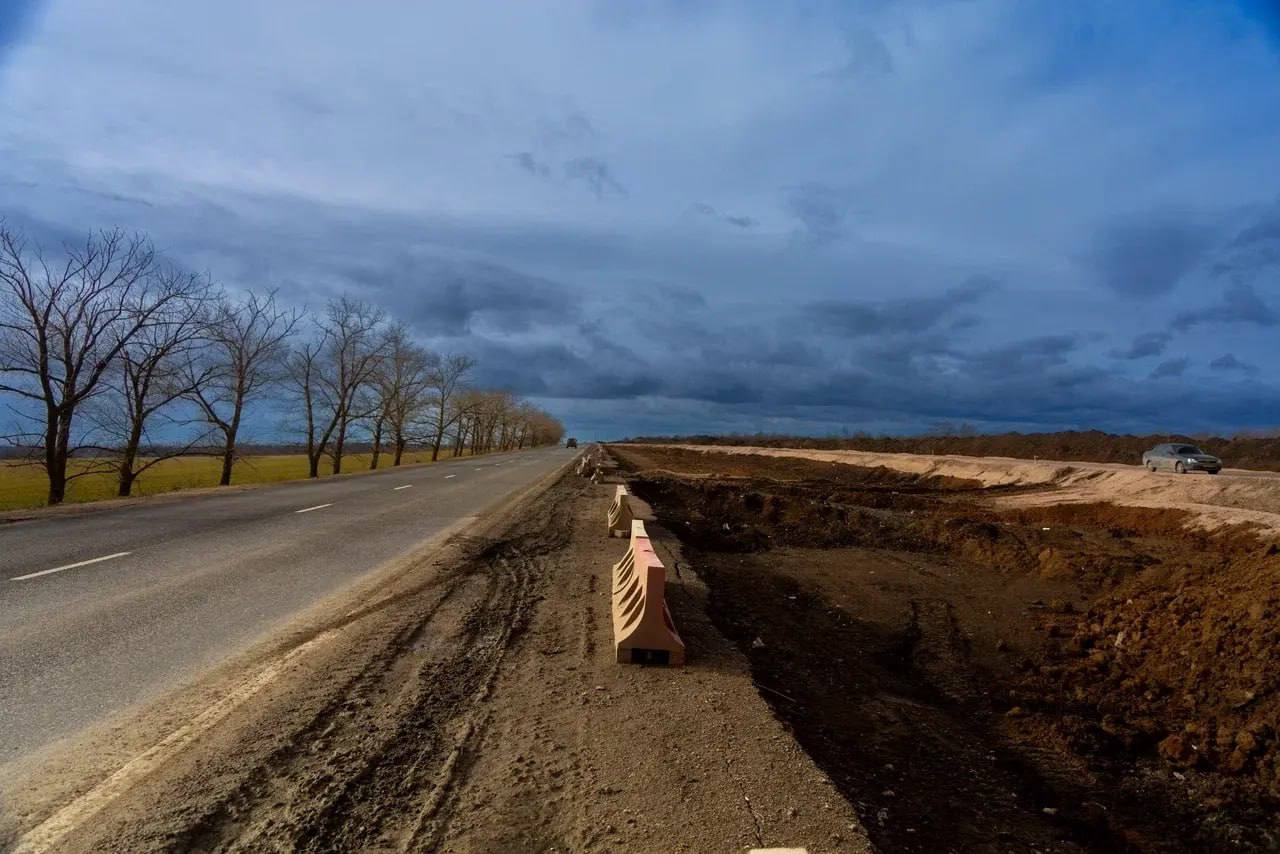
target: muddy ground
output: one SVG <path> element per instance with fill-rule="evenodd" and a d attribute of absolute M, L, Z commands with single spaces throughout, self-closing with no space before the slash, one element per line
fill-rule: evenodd
<path fill-rule="evenodd" d="M 984 489 L 976 482 L 791 458 L 706 454 L 670 448 L 630 446 L 613 448 L 639 492 L 683 542 L 687 558 L 708 582 L 711 618 L 748 657 L 762 696 L 856 809 L 874 844 L 886 851 L 1169 851 L 1273 850 L 1280 846 L 1280 745 L 1280 547 L 1253 529 L 1191 530 L 1187 512 L 1095 503 L 1007 507 L 1008 490 Z"/>
<path fill-rule="evenodd" d="M 802 844 L 814 852 L 870 850 L 855 812 L 759 698 L 746 657 L 707 618 L 706 590 L 672 538 L 655 528 L 659 553 L 672 569 L 668 602 L 690 650 L 688 668 L 623 667 L 614 662 L 609 602 L 610 568 L 625 553 L 626 541 L 607 537 L 605 519 L 611 488 L 568 475 L 444 546 L 328 606 L 270 648 L 228 665 L 214 678 L 24 766 L 0 770 L 0 850 L 24 842 L 49 851 L 196 851 L 707 852 Z"/>

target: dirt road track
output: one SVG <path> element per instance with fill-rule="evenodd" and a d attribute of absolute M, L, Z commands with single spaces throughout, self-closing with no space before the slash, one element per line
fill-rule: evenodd
<path fill-rule="evenodd" d="M 451 544 L 302 628 L 274 649 L 228 667 L 204 686 L 4 774 L 0 843 L 59 851 L 158 850 L 732 851 L 762 844 L 808 844 L 811 850 L 867 850 L 855 813 L 770 714 L 751 683 L 746 661 L 711 626 L 704 613 L 705 590 L 679 556 L 662 546 L 669 566 L 683 568 L 672 586 L 672 610 L 692 650 L 686 670 L 624 668 L 612 663 L 607 592 L 609 566 L 626 546 L 602 535 L 607 488 L 566 477 L 512 515 Z"/>
<path fill-rule="evenodd" d="M 985 487 L 1027 487 L 1003 499 L 1004 506 L 1031 506 L 1042 504 L 1105 502 L 1141 507 L 1185 509 L 1192 512 L 1205 529 L 1244 523 L 1272 532 L 1280 532 L 1280 473 L 1225 469 L 1220 475 L 1151 473 L 1136 465 L 984 457 L 946 456 L 730 446 L 671 445 L 679 448 L 701 452 L 788 457 L 884 468 L 915 474 L 969 479 Z"/>

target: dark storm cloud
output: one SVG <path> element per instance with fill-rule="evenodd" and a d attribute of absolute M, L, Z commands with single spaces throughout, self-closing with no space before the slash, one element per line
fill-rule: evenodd
<path fill-rule="evenodd" d="M 699 202 L 689 206 L 694 213 L 716 219 L 742 229 L 753 228 L 759 225 L 758 221 L 750 216 L 732 215 L 722 213 L 713 206 L 702 202 Z"/>
<path fill-rule="evenodd" d="M 997 290 L 995 283 L 986 279 L 976 278 L 946 290 L 936 296 L 919 297 L 873 302 L 826 300 L 811 303 L 803 309 L 804 321 L 823 331 L 856 336 L 903 332 L 918 332 L 928 330 L 948 320 L 954 320 L 959 309 L 973 305 L 985 296 Z"/>
<path fill-rule="evenodd" d="M 847 59 L 840 65 L 821 76 L 840 80 L 859 80 L 884 76 L 892 73 L 894 69 L 893 56 L 882 38 L 869 28 L 853 25 L 847 27 L 844 35 L 847 53 Z"/>
<path fill-rule="evenodd" d="M 1128 360 L 1135 360 L 1160 355 L 1165 351 L 1173 336 L 1167 332 L 1148 332 L 1136 336 L 1127 348 L 1110 350 L 1110 355 L 1114 358 Z"/>
<path fill-rule="evenodd" d="M 642 359 L 629 358 L 625 348 L 607 353 L 595 351 L 576 340 L 573 347 L 562 341 L 544 342 L 505 341 L 488 338 L 472 338 L 466 345 L 466 351 L 477 358 L 476 380 L 484 385 L 509 390 L 518 394 L 590 400 L 624 400 L 643 395 L 661 393 L 664 383 Z"/>
<path fill-rule="evenodd" d="M 576 301 L 568 290 L 555 282 L 522 273 L 491 263 L 437 261 L 429 264 L 418 263 L 407 287 L 396 287 L 394 297 L 399 305 L 398 313 L 420 330 L 429 335 L 466 335 L 482 324 L 496 332 L 511 333 L 527 331 L 536 325 L 559 326 L 571 321 L 576 315 Z"/>
<path fill-rule="evenodd" d="M 1252 285 L 1240 283 L 1228 286 L 1222 292 L 1218 301 L 1182 311 L 1176 315 L 1170 326 L 1178 331 L 1185 331 L 1202 324 L 1216 323 L 1225 324 L 1249 324 L 1265 327 L 1273 327 L 1280 323 L 1280 314 L 1261 298 Z"/>
<path fill-rule="evenodd" d="M 522 169 L 528 173 L 537 177 L 546 178 L 550 177 L 550 167 L 546 164 L 541 162 L 530 152 L 520 152 L 509 157 Z"/>
<path fill-rule="evenodd" d="M 1255 366 L 1242 362 L 1231 353 L 1227 353 L 1212 360 L 1209 364 L 1210 368 L 1217 371 L 1238 371 L 1248 373 L 1253 373 L 1258 370 Z"/>
<path fill-rule="evenodd" d="M 556 117 L 540 116 L 537 122 L 539 140 L 543 145 L 550 147 L 587 142 L 595 138 L 597 134 L 589 118 L 584 112 L 574 109 Z"/>
<path fill-rule="evenodd" d="M 1035 337 L 999 347 L 977 352 L 967 357 L 967 370 L 987 376 L 1039 375 L 1047 369 L 1067 364 L 1068 356 L 1080 347 L 1080 336 L 1072 334 L 1059 334 Z"/>
<path fill-rule="evenodd" d="M 798 235 L 815 244 L 826 244 L 845 236 L 847 230 L 846 223 L 851 205 L 847 192 L 819 183 L 808 183 L 785 188 L 785 208 L 803 226 Z"/>
<path fill-rule="evenodd" d="M 702 343 L 697 349 L 698 355 L 704 364 L 721 368 L 735 368 L 744 371 L 744 375 L 760 378 L 760 368 L 816 368 L 828 364 L 831 360 L 828 353 L 816 345 L 800 340 L 782 338 L 775 340 L 763 340 L 761 333 L 739 332 L 728 330 L 717 333 L 708 331 L 699 336 Z"/>
<path fill-rule="evenodd" d="M 1263 245 L 1269 245 L 1280 244 L 1280 204 L 1276 204 L 1262 211 L 1251 224 L 1243 228 L 1236 236 L 1230 244 L 1231 249 L 1248 249 Z"/>
<path fill-rule="evenodd" d="M 606 162 L 596 157 L 583 156 L 570 159 L 563 164 L 564 175 L 567 181 L 579 181 L 586 185 L 599 201 L 609 194 L 622 197 L 627 196 L 627 190 L 613 175 L 612 170 Z"/>
<path fill-rule="evenodd" d="M 1189 359 L 1183 356 L 1182 358 L 1172 359 L 1164 361 L 1157 365 L 1150 375 L 1152 379 L 1179 377 L 1185 373 L 1189 365 Z"/>
<path fill-rule="evenodd" d="M 1115 224 L 1098 235 L 1092 261 L 1104 284 L 1113 291 L 1124 296 L 1141 298 L 1167 294 L 1200 262 L 1211 243 L 1211 234 L 1202 226 L 1194 222 L 1168 218 Z"/>
<path fill-rule="evenodd" d="M 707 309 L 707 302 L 704 296 L 696 291 L 689 288 L 673 285 L 662 284 L 656 286 L 651 289 L 652 296 L 656 299 L 659 308 L 663 310 L 669 310 L 673 307 L 685 311 Z"/>
<path fill-rule="evenodd" d="M 1251 219 L 1219 253 L 1212 268 L 1214 273 L 1235 283 L 1257 281 L 1259 276 L 1274 275 L 1280 266 L 1280 202 L 1268 206 L 1255 213 Z"/>

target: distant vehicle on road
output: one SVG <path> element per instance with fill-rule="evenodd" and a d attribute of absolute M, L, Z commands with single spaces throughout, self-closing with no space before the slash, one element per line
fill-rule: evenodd
<path fill-rule="evenodd" d="M 1168 469 L 1180 473 L 1195 471 L 1204 471 L 1210 474 L 1218 474 L 1222 467 L 1222 461 L 1217 457 L 1206 453 L 1194 445 L 1174 443 L 1158 445 L 1143 454 L 1142 458 L 1144 467 L 1153 472 L 1162 469 Z"/>
<path fill-rule="evenodd" d="M 578 448 L 578 443 L 576 438 L 569 438 L 566 442 L 566 448 Z"/>

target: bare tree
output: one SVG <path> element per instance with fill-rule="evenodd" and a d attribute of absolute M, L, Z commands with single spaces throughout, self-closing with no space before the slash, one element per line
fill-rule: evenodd
<path fill-rule="evenodd" d="M 384 313 L 368 303 L 344 297 L 328 303 L 324 320 L 317 322 L 317 338 L 303 346 L 290 361 L 290 375 L 305 410 L 309 477 L 318 477 L 320 459 L 327 455 L 332 459 L 334 474 L 340 474 L 346 440 L 353 424 L 377 411 L 367 391 L 385 356 L 386 341 L 383 329 Z"/>
<path fill-rule="evenodd" d="M 378 409 L 374 417 L 370 469 L 377 469 L 385 431 L 389 432 L 393 453 L 393 466 L 401 465 L 404 451 L 409 441 L 408 432 L 412 423 L 419 419 L 427 403 L 427 386 L 440 357 L 412 342 L 403 326 L 395 324 L 387 333 L 386 357 L 383 361 L 377 377 Z"/>
<path fill-rule="evenodd" d="M 80 450 L 74 429 L 77 413 L 87 401 L 104 391 L 106 374 L 124 347 L 141 332 L 157 324 L 169 305 L 188 296 L 187 283 L 153 280 L 149 275 L 155 265 L 155 253 L 147 238 L 114 230 L 91 234 L 81 246 L 67 246 L 61 260 L 50 260 L 39 246 L 29 246 L 22 235 L 0 226 L 0 391 L 11 393 L 30 404 L 33 411 L 25 413 L 37 426 L 10 438 L 11 442 L 35 448 L 48 478 L 48 504 L 60 504 L 65 498 L 68 481 L 88 471 L 69 472 L 69 460 Z"/>
<path fill-rule="evenodd" d="M 435 367 L 431 372 L 428 385 L 431 405 L 434 411 L 431 425 L 432 457 L 433 462 L 438 459 L 440 449 L 447 430 L 460 417 L 461 411 L 456 405 L 458 397 L 465 388 L 465 379 L 475 364 L 474 360 L 464 355 L 448 355 L 439 359 Z"/>
<path fill-rule="evenodd" d="M 138 477 L 154 465 L 189 452 L 208 435 L 202 434 L 186 442 L 149 455 L 145 461 L 140 461 L 139 454 L 148 437 L 148 428 L 156 415 L 193 391 L 192 380 L 183 370 L 183 363 L 203 329 L 204 304 L 212 287 L 206 278 L 165 266 L 153 272 L 163 289 L 184 295 L 156 314 L 156 323 L 141 330 L 121 349 L 115 384 L 122 407 L 112 413 L 119 442 L 119 456 L 117 466 L 117 494 L 122 497 L 129 496 Z"/>
<path fill-rule="evenodd" d="M 454 456 L 460 455 L 468 445 L 472 453 L 479 454 L 494 450 L 508 450 L 556 443 L 562 438 L 564 431 L 563 424 L 547 413 L 505 391 L 469 389 L 458 397 L 456 404 L 458 415 L 454 435 Z"/>
<path fill-rule="evenodd" d="M 476 406 L 472 431 L 472 447 L 474 453 L 486 453 L 494 448 L 504 408 L 509 403 L 509 395 L 505 392 L 486 391 L 481 394 Z"/>
<path fill-rule="evenodd" d="M 321 359 L 323 340 L 307 340 L 290 354 L 287 367 L 289 376 L 304 412 L 305 420 L 306 450 L 309 466 L 309 477 L 314 478 L 318 477 L 319 460 L 323 457 L 324 451 L 332 431 L 332 424 L 322 429 L 321 421 L 324 417 L 324 403 L 320 375 L 322 370 Z"/>
<path fill-rule="evenodd" d="M 239 436 L 246 408 L 281 379 L 289 341 L 301 316 L 297 310 L 285 309 L 277 304 L 275 290 L 262 296 L 250 292 L 237 301 L 224 296 L 215 303 L 207 314 L 203 337 L 208 345 L 192 355 L 186 366 L 187 395 L 198 407 L 205 422 L 220 435 L 222 462 L 219 484 L 225 486 L 231 483 Z"/>
<path fill-rule="evenodd" d="M 469 441 L 473 441 L 474 431 L 479 410 L 483 400 L 484 393 L 478 390 L 468 388 L 455 397 L 455 419 L 453 457 L 462 456 Z"/>

